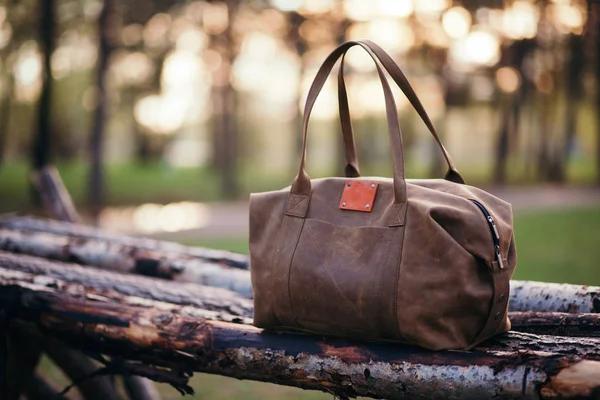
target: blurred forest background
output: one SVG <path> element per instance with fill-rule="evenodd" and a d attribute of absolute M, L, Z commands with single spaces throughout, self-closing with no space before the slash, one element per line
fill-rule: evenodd
<path fill-rule="evenodd" d="M 514 203 L 519 262 L 516 278 L 600 285 L 600 272 L 596 252 L 600 242 L 600 3 L 592 0 L 463 0 L 223 0 L 219 1 L 131 0 L 1 0 L 0 5 L 0 212 L 41 213 L 30 188 L 29 172 L 46 164 L 56 165 L 85 219 L 104 227 L 243 252 L 247 251 L 247 197 L 250 192 L 276 189 L 289 185 L 298 168 L 301 111 L 308 87 L 322 61 L 337 44 L 349 39 L 373 39 L 396 59 L 412 83 L 467 182 L 490 189 Z M 382 92 L 371 59 L 359 50 L 350 50 L 345 70 L 362 174 L 390 176 L 391 169 Z M 308 161 L 310 176 L 341 175 L 343 163 L 335 78 L 330 80 L 321 94 L 311 120 Z M 442 177 L 444 170 L 436 145 L 402 94 L 395 90 L 405 142 L 408 177 Z M 232 382 L 222 378 L 199 376 L 196 386 L 199 398 L 323 398 L 317 395 L 266 384 Z M 177 395 L 164 388 L 166 398 Z"/>

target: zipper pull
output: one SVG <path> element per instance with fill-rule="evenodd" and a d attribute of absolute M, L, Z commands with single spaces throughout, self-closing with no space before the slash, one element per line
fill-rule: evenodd
<path fill-rule="evenodd" d="M 495 245 L 495 255 L 500 269 L 504 269 L 504 265 L 501 254 L 499 245 Z"/>
<path fill-rule="evenodd" d="M 492 227 L 493 233 L 495 236 L 496 240 L 500 241 L 500 237 L 499 232 L 496 227 L 494 218 L 491 215 L 487 217 L 487 219 L 491 227 Z"/>

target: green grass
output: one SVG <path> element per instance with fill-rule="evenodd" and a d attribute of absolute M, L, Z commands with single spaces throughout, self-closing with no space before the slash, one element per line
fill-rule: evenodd
<path fill-rule="evenodd" d="M 515 214 L 515 233 L 517 248 L 518 264 L 514 279 L 594 285 L 600 285 L 600 259 L 597 254 L 600 249 L 600 207 L 572 209 L 557 211 L 529 212 L 523 212 Z"/>
<path fill-rule="evenodd" d="M 156 202 L 165 203 L 184 200 L 195 201 L 213 201 L 218 199 L 218 186 L 216 178 L 208 169 L 194 168 L 172 168 L 159 164 L 152 164 L 145 166 L 133 164 L 118 164 L 106 166 L 106 201 L 108 205 L 137 204 L 145 202 Z M 26 211 L 32 208 L 29 189 L 29 168 L 25 163 L 16 162 L 0 166 L 0 212 L 17 211 Z M 87 183 L 88 168 L 82 163 L 70 163 L 56 165 L 65 184 L 74 201 L 77 205 L 86 204 Z"/>
<path fill-rule="evenodd" d="M 208 167 L 194 168 L 173 168 L 161 163 L 152 163 L 145 165 L 127 163 L 107 165 L 105 171 L 106 205 L 132 205 L 150 202 L 163 203 L 182 201 L 212 202 L 222 200 L 218 174 Z M 24 161 L 11 161 L 0 164 L 0 212 L 30 212 L 34 209 L 29 186 L 29 165 Z M 259 192 L 278 189 L 290 185 L 296 171 L 267 170 L 251 165 L 240 166 L 240 199 L 247 199 L 249 192 Z M 85 211 L 87 202 L 89 166 L 82 161 L 56 163 L 63 181 L 79 211 Z M 595 171 L 595 164 L 591 158 L 575 160 L 570 163 L 567 173 L 570 183 L 587 184 L 594 181 Z M 491 165 L 461 165 L 460 170 L 469 184 L 480 186 L 489 184 L 491 179 Z M 508 179 L 510 183 L 522 185 L 532 184 L 534 177 L 525 174 L 522 163 L 512 159 L 509 164 Z M 389 159 L 381 162 L 365 164 L 362 171 L 365 176 L 391 176 Z M 407 178 L 427 178 L 431 173 L 428 167 L 408 158 L 406 168 Z M 315 177 L 336 175 L 336 170 L 308 171 Z M 441 177 L 443 172 L 435 175 Z"/>

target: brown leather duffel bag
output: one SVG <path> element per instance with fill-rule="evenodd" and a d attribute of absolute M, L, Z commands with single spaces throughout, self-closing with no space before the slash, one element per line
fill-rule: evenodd
<path fill-rule="evenodd" d="M 511 205 L 482 190 L 465 184 L 440 140 L 414 91 L 396 64 L 380 47 L 369 41 L 352 41 L 340 45 L 327 58 L 319 70 L 309 92 L 303 116 L 303 148 L 299 172 L 290 187 L 277 191 L 250 195 L 250 239 L 251 273 L 255 307 L 254 322 L 257 327 L 281 330 L 296 330 L 335 335 L 404 341 L 430 349 L 466 349 L 494 335 L 511 329 L 507 314 L 509 282 L 517 261 L 513 234 Z M 346 170 L 347 179 L 335 177 L 311 180 L 304 169 L 308 120 L 316 98 L 334 65 L 350 48 L 357 45 L 366 50 L 376 63 L 384 94 L 393 161 L 393 178 L 360 178 L 349 117 L 346 91 L 340 67 L 339 87 L 340 107 L 347 161 Z M 445 179 L 405 180 L 403 147 L 395 102 L 382 66 L 403 91 L 426 124 L 442 151 L 449 168 Z"/>

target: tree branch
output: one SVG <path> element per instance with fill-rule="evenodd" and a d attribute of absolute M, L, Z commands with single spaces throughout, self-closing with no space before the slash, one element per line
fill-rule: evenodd
<path fill-rule="evenodd" d="M 37 170 L 34 170 L 31 174 L 31 180 L 33 185 L 40 197 L 46 213 L 54 219 L 75 223 L 80 222 L 80 218 L 73 204 L 72 200 L 61 179 L 55 167 L 51 166 L 44 166 Z"/>

